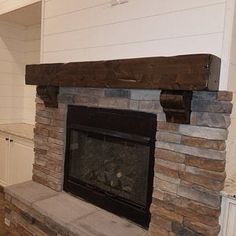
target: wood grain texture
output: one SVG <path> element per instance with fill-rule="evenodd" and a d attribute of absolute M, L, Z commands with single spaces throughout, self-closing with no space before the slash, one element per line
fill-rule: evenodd
<path fill-rule="evenodd" d="M 43 100 L 46 107 L 52 107 L 57 108 L 58 106 L 58 99 L 59 87 L 53 86 L 37 86 L 37 95 Z"/>
<path fill-rule="evenodd" d="M 26 84 L 45 86 L 59 86 L 82 87 L 93 87 L 100 88 L 104 87 L 113 88 L 160 89 L 167 90 L 208 90 L 213 91 L 218 90 L 219 86 L 220 70 L 221 61 L 218 57 L 208 54 L 194 54 L 192 55 L 186 55 L 170 57 L 161 57 L 129 59 L 120 60 L 104 61 L 78 62 L 63 64 L 64 63 L 51 64 L 29 65 L 26 66 Z"/>
<path fill-rule="evenodd" d="M 190 124 L 191 106 L 192 96 L 192 92 L 190 91 L 170 91 L 162 90 L 160 98 L 160 102 L 163 108 L 163 110 L 166 116 L 166 120 L 167 122 L 183 124 Z"/>

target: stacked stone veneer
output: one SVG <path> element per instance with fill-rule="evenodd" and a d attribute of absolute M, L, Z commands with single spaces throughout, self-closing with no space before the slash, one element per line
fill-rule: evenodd
<path fill-rule="evenodd" d="M 219 220 L 221 201 L 220 191 L 223 189 L 225 177 L 225 141 L 227 137 L 227 129 L 230 124 L 230 115 L 232 108 L 231 100 L 233 95 L 228 92 L 193 92 L 191 121 L 190 125 L 167 123 L 160 102 L 160 90 L 131 90 L 75 88 L 61 88 L 59 96 L 59 108 L 45 108 L 43 102 L 37 97 L 36 102 L 35 154 L 35 160 L 32 179 L 57 191 L 63 190 L 63 183 L 66 117 L 68 104 L 107 108 L 126 109 L 149 112 L 157 114 L 158 125 L 156 138 L 155 167 L 153 198 L 151 209 L 152 216 L 149 231 L 150 235 L 182 235 L 186 236 L 205 235 L 209 236 L 218 235 L 220 227 Z"/>

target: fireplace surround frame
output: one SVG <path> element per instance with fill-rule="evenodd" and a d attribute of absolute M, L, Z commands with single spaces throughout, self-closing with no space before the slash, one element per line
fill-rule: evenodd
<path fill-rule="evenodd" d="M 152 201 L 153 188 L 154 168 L 155 139 L 156 135 L 157 119 L 155 114 L 149 113 L 126 110 L 116 109 L 99 108 L 80 106 L 69 105 L 68 110 L 66 140 L 65 164 L 64 167 L 64 186 L 63 184 L 64 191 L 69 192 L 107 210 L 116 214 L 127 218 L 147 229 L 149 225 L 151 216 L 149 209 Z M 146 201 L 145 205 L 141 205 L 133 201 L 115 195 L 99 188 L 86 183 L 78 179 L 71 177 L 69 172 L 70 166 L 70 139 L 72 130 L 75 130 L 79 132 L 84 132 L 86 129 L 88 133 L 99 134 L 110 137 L 114 137 L 122 140 L 128 140 L 134 143 L 138 143 L 149 147 L 149 156 L 147 162 L 147 173 L 146 180 L 147 188 L 144 192 Z M 115 123 L 112 122 L 112 130 L 102 129 L 98 128 L 99 123 L 89 127 L 89 122 L 91 126 L 91 122 L 81 119 L 88 125 L 79 125 L 77 122 L 80 120 L 79 113 L 89 117 L 94 112 L 94 117 L 102 119 L 105 113 L 106 115 L 112 114 Z M 147 123 L 140 126 L 136 131 L 134 125 L 123 127 L 122 122 L 122 117 L 128 121 L 126 122 L 131 122 L 136 117 L 140 121 L 145 119 Z M 121 120 L 121 122 L 118 121 L 118 116 Z M 118 128 L 122 132 L 117 132 Z M 135 133 L 140 133 L 140 135 L 135 135 Z M 130 132 L 129 134 L 125 132 Z"/>

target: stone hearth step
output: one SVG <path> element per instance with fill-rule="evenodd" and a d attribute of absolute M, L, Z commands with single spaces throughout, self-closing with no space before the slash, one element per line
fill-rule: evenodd
<path fill-rule="evenodd" d="M 14 224 L 21 224 L 21 227 L 27 228 L 30 231 L 38 226 L 40 231 L 45 232 L 45 235 L 68 235 L 91 236 L 96 236 L 100 235 L 105 236 L 143 236 L 147 235 L 147 231 L 125 219 L 121 218 L 82 200 L 63 192 L 57 192 L 36 182 L 31 181 L 15 185 L 5 188 L 6 199 L 15 207 L 22 211 L 21 216 L 28 215 Z M 11 217 L 12 208 L 7 214 L 10 220 L 16 220 L 20 217 Z M 44 223 L 47 231 L 44 230 Z"/>

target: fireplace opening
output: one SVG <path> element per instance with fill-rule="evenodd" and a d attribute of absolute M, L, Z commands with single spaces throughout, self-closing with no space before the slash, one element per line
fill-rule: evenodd
<path fill-rule="evenodd" d="M 68 106 L 67 123 L 66 157 L 65 162 L 65 169 L 64 190 L 84 199 L 92 203 L 116 214 L 127 218 L 139 224 L 145 228 L 148 228 L 150 217 L 149 209 L 152 198 L 154 167 L 154 158 L 156 127 L 156 115 L 148 113 L 124 110 L 96 108 L 81 106 Z"/>

